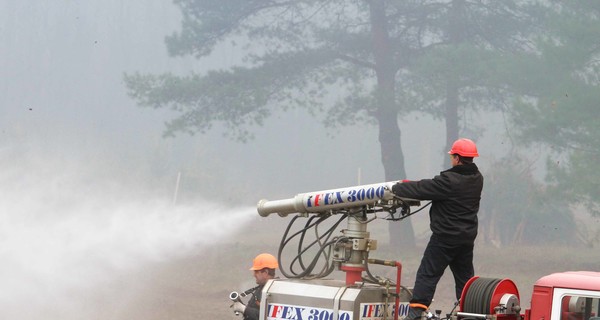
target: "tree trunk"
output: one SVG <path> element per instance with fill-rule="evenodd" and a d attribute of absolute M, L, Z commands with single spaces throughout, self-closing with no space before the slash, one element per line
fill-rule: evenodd
<path fill-rule="evenodd" d="M 450 150 L 453 143 L 459 137 L 458 114 L 458 89 L 455 83 L 452 79 L 448 79 L 447 86 L 445 111 L 446 129 L 446 150 Z M 449 157 L 444 157 L 444 168 L 450 168 L 450 161 Z"/>
<path fill-rule="evenodd" d="M 372 0 L 370 4 L 370 15 L 372 30 L 373 48 L 376 67 L 377 85 L 377 103 L 375 115 L 379 126 L 379 140 L 381 147 L 381 159 L 384 169 L 386 182 L 406 178 L 404 159 L 401 144 L 401 133 L 398 124 L 398 109 L 395 103 L 395 82 L 396 68 L 393 62 L 393 55 L 391 49 L 385 10 L 385 4 L 383 0 Z M 399 222 L 389 222 L 389 233 L 390 245 L 395 248 L 402 248 L 412 250 L 415 246 L 414 231 L 410 219 Z"/>
<path fill-rule="evenodd" d="M 404 166 L 404 162 L 400 140 L 401 134 L 397 122 L 397 113 L 389 112 L 394 114 L 389 116 L 385 116 L 386 112 L 382 112 L 382 114 L 379 118 L 379 139 L 381 147 L 381 157 L 385 174 L 385 181 L 392 181 L 399 180 L 406 177 Z M 416 244 L 414 232 L 410 219 L 399 221 L 391 221 L 388 226 L 389 238 L 389 243 L 391 247 L 409 250 L 414 249 Z"/>
<path fill-rule="evenodd" d="M 459 93 L 459 79 L 451 73 L 446 80 L 446 104 L 445 108 L 446 130 L 446 150 L 450 150 L 453 143 L 459 136 L 458 115 Z M 449 27 L 448 34 L 449 42 L 453 44 L 458 44 L 464 41 L 466 8 L 465 7 L 465 0 L 453 0 L 451 4 L 449 20 Z M 444 157 L 444 168 L 450 167 L 450 161 L 449 157 Z"/>

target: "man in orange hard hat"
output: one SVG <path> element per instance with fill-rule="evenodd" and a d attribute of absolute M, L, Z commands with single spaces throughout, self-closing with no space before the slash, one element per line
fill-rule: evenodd
<path fill-rule="evenodd" d="M 449 153 L 451 158 L 452 168 L 448 169 L 431 179 L 425 179 L 417 181 L 403 181 L 394 185 L 392 189 L 393 193 L 403 197 L 421 200 L 431 200 L 430 217 L 430 227 L 432 234 L 424 253 L 417 273 L 412 298 L 409 305 L 408 320 L 413 320 L 422 316 L 423 312 L 427 310 L 432 302 L 436 287 L 445 270 L 449 265 L 455 280 L 455 293 L 458 300 L 467 281 L 474 276 L 473 259 L 473 249 L 478 227 L 478 221 L 477 217 L 483 185 L 483 177 L 472 159 L 479 156 L 475 143 L 468 139 L 463 138 L 455 141 Z"/>
<path fill-rule="evenodd" d="M 249 300 L 247 305 L 244 305 L 241 301 L 236 301 L 233 305 L 233 311 L 237 314 L 243 314 L 244 320 L 258 320 L 259 318 L 261 295 L 265 284 L 271 279 L 275 279 L 275 272 L 278 267 L 278 261 L 273 255 L 266 253 L 261 253 L 254 258 L 252 267 L 250 268 L 256 280 L 257 287 L 252 291 L 252 295 Z"/>

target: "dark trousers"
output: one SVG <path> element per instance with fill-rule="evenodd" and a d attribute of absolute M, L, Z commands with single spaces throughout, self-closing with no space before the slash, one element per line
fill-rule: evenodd
<path fill-rule="evenodd" d="M 455 282 L 455 289 L 457 301 L 460 297 L 464 286 L 469 279 L 474 276 L 473 259 L 473 244 L 469 244 L 453 245 L 444 243 L 434 236 L 430 240 L 426 248 L 417 273 L 411 303 L 420 303 L 429 307 L 433 299 L 436 287 L 446 268 L 449 266 L 453 274 Z"/>

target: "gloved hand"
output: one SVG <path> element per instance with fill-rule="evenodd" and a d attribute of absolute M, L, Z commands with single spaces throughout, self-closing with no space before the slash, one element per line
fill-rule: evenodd
<path fill-rule="evenodd" d="M 246 307 L 242 302 L 236 301 L 233 305 L 233 309 L 236 314 L 240 314 L 239 313 L 243 314 L 246 308 Z"/>

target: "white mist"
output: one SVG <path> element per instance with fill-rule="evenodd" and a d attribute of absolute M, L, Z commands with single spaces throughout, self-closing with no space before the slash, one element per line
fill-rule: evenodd
<path fill-rule="evenodd" d="M 198 249 L 218 242 L 227 236 L 236 233 L 236 229 L 256 215 L 254 208 L 229 208 L 202 200 L 192 204 L 173 206 L 172 194 L 163 198 L 151 197 L 138 184 L 132 183 L 125 176 L 111 175 L 110 163 L 104 166 L 102 160 L 73 156 L 28 150 L 6 148 L 0 151 L 0 282 L 0 319 L 90 319 L 92 315 L 86 313 L 84 300 L 92 292 L 106 290 L 103 286 L 122 273 L 132 272 L 148 263 L 177 258 L 196 253 Z"/>

